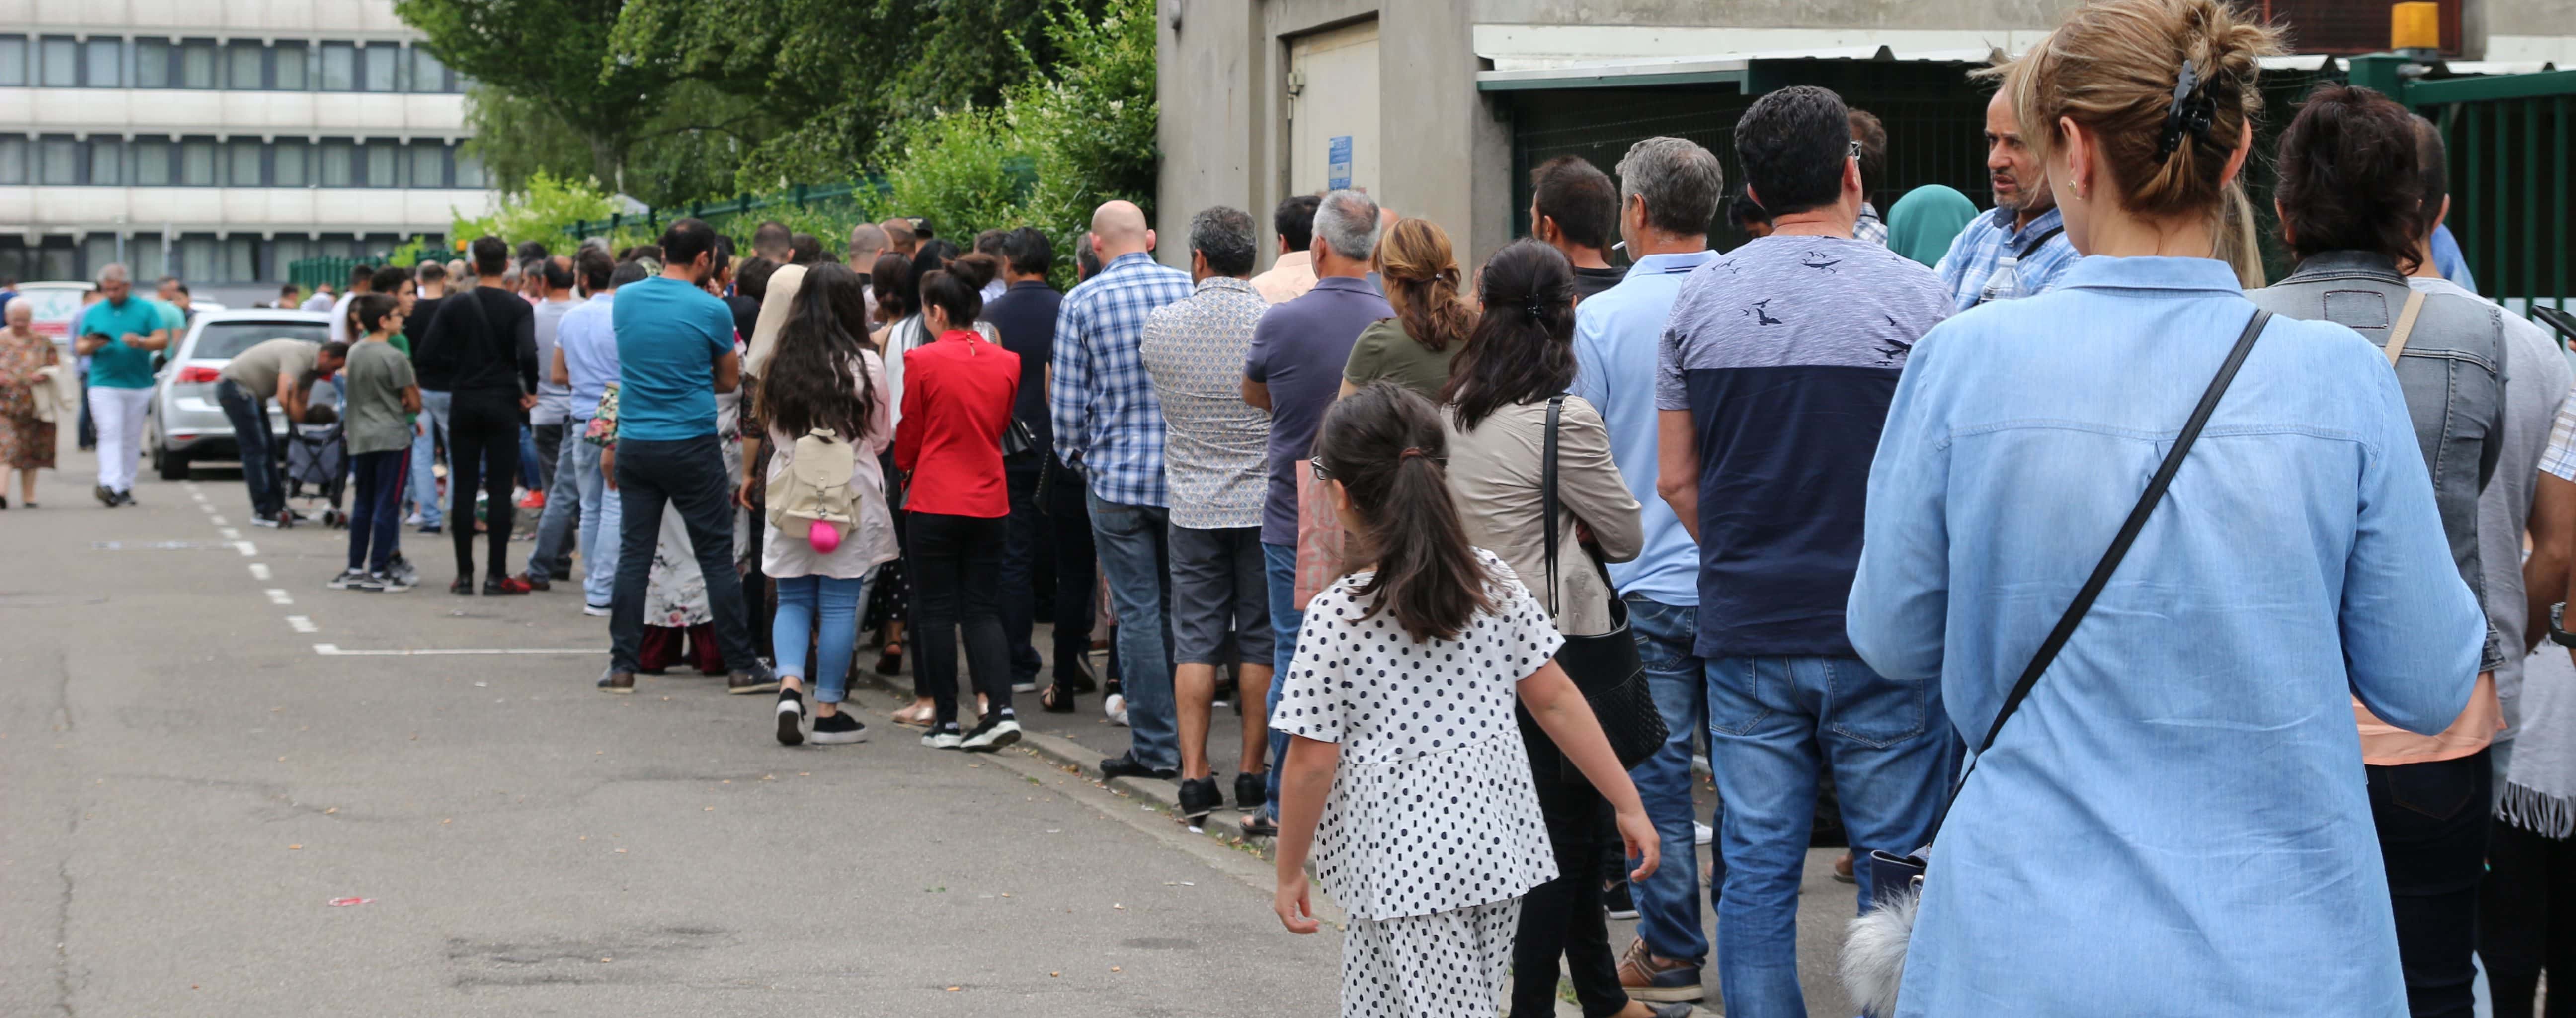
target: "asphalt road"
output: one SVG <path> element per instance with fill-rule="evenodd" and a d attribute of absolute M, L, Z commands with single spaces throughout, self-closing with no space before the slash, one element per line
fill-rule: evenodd
<path fill-rule="evenodd" d="M 345 562 L 345 530 L 252 528 L 237 471 L 200 469 L 191 484 L 138 480 L 139 507 L 107 510 L 88 497 L 91 460 L 66 448 L 35 509 L 0 518 L 0 1015 L 768 1015 L 807 1009 L 827 1014 L 1123 1016 L 1334 1013 L 1340 954 L 1337 936 L 1288 937 L 1268 912 L 1269 865 L 1253 854 L 1186 831 L 1160 808 L 1161 790 L 1131 799 L 1028 751 L 979 757 L 928 751 L 882 717 L 903 699 L 876 689 L 859 694 L 875 740 L 859 746 L 785 750 L 769 736 L 769 698 L 725 696 L 719 678 L 641 676 L 635 696 L 603 697 L 590 686 L 605 661 L 604 625 L 559 591 L 507 600 L 449 596 L 450 539 L 403 533 L 425 586 L 400 595 L 333 592 L 322 585 Z M 1849 1015 L 1829 972 L 1851 889 L 1830 881 L 1831 850 L 1811 857 L 1799 939 L 1811 1013 Z M 1127 741 L 1085 696 L 1081 715 L 1058 718 L 1021 703 L 1026 721 L 1078 752 L 1118 753 Z M 1220 710 L 1212 735 L 1220 773 L 1232 773 L 1236 721 Z"/>

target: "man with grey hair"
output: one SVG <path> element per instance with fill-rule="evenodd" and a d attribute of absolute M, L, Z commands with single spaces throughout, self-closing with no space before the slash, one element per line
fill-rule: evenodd
<path fill-rule="evenodd" d="M 1272 639 L 1260 536 L 1270 415 L 1242 401 L 1239 375 L 1256 328 L 1270 306 L 1248 279 L 1255 262 L 1254 222 L 1245 211 L 1219 205 L 1198 213 L 1190 223 L 1192 295 L 1150 313 L 1139 350 L 1166 422 L 1165 473 L 1170 496 L 1169 540 L 1181 813 L 1194 828 L 1224 802 L 1206 752 L 1217 669 L 1230 632 L 1236 634 L 1241 696 L 1266 699 L 1272 668 Z M 1242 771 L 1234 782 L 1238 808 L 1256 814 L 1267 798 L 1262 765 L 1267 728 L 1258 712 L 1243 713 Z"/>
<path fill-rule="evenodd" d="M 1612 581 L 1627 603 L 1633 636 L 1639 642 L 1651 690 L 1671 733 L 1662 749 L 1630 772 L 1650 817 L 1667 845 L 1688 845 L 1695 836 L 1691 762 L 1695 735 L 1705 728 L 1706 661 L 1695 655 L 1698 546 L 1655 490 L 1659 449 L 1654 391 L 1662 329 L 1684 279 L 1712 258 L 1705 235 L 1724 198 L 1723 172 L 1716 156 L 1696 143 L 1677 137 L 1653 137 L 1634 144 L 1615 168 L 1620 182 L 1617 229 L 1634 261 L 1621 282 L 1577 304 L 1574 344 L 1578 372 L 1573 391 L 1598 409 L 1608 427 L 1614 461 L 1640 503 L 1646 543 L 1636 559 L 1608 566 Z M 1639 919 L 1638 939 L 1627 951 L 1618 970 L 1623 990 L 1633 998 L 1655 1002 L 1702 1000 L 1702 970 L 1709 947 L 1701 922 L 1699 870 L 1674 865 L 1629 888 L 1616 887 L 1623 874 L 1604 874 L 1614 891 L 1627 890 Z"/>
<path fill-rule="evenodd" d="M 87 397 L 97 432 L 98 483 L 94 494 L 109 508 L 134 503 L 131 488 L 136 476 L 141 436 L 154 383 L 152 355 L 168 346 L 174 335 L 169 323 L 153 302 L 133 294 L 129 272 L 121 264 L 108 264 L 97 275 L 96 288 L 102 298 L 84 310 L 74 330 L 74 354 L 89 358 Z"/>
<path fill-rule="evenodd" d="M 1302 623 L 1304 602 L 1295 599 L 1299 493 L 1322 414 L 1338 396 L 1352 347 L 1363 328 L 1395 315 L 1379 289 L 1365 278 L 1380 231 L 1380 207 L 1368 194 L 1340 189 L 1323 197 L 1313 217 L 1311 247 L 1316 282 L 1306 294 L 1274 306 L 1259 322 L 1246 356 L 1241 389 L 1245 403 L 1270 411 L 1272 420 L 1267 452 L 1270 473 L 1260 533 L 1273 635 L 1275 672 L 1287 669 Z M 1245 821 L 1247 833 L 1273 832 L 1277 815 L 1277 768 L 1289 740 L 1275 731 L 1270 734 L 1271 767 L 1264 812 Z M 1264 716 L 1277 708 L 1278 685 L 1273 683 Z"/>

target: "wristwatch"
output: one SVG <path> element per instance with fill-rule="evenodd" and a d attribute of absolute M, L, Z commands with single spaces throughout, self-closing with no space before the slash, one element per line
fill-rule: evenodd
<path fill-rule="evenodd" d="M 2562 601 L 2553 605 L 2550 610 L 2548 635 L 2551 642 L 2576 649 L 2576 633 L 2570 633 L 2563 628 L 2563 615 L 2567 603 Z"/>

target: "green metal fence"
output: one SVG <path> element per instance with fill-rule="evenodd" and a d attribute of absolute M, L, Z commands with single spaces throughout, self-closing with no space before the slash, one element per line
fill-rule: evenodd
<path fill-rule="evenodd" d="M 577 222 L 568 227 L 566 231 L 579 236 L 609 235 L 625 227 L 639 226 L 656 231 L 666 222 L 684 218 L 709 219 L 774 208 L 845 204 L 891 193 L 883 177 L 874 175 L 860 180 L 826 185 L 796 185 L 777 194 L 762 196 L 739 196 L 731 200 L 661 207 L 649 207 L 640 212 L 615 214 L 604 220 Z"/>

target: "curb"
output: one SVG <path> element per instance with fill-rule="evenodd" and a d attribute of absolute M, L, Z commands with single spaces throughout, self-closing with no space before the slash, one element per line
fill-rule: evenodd
<path fill-rule="evenodd" d="M 1132 778 L 1103 779 L 1100 752 L 1068 739 L 1024 729 L 1018 746 L 1053 765 L 1075 773 L 1096 784 L 1150 805 L 1179 824 L 1178 786 L 1175 782 Z M 1230 807 L 1211 812 L 1199 832 L 1221 843 L 1255 855 L 1267 861 L 1275 860 L 1273 837 L 1245 835 L 1240 822 L 1242 813 Z M 908 687 L 901 687 L 870 669 L 861 669 L 860 685 L 904 698 L 907 703 L 912 694 Z"/>

